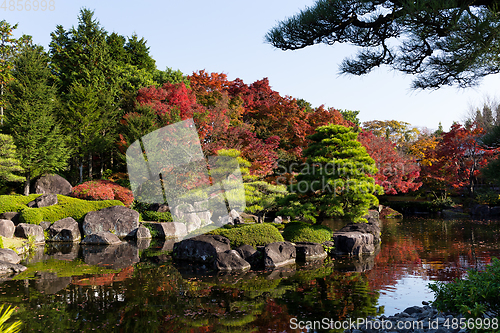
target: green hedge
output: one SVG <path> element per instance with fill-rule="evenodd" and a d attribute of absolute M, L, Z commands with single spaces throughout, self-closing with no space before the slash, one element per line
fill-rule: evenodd
<path fill-rule="evenodd" d="M 161 212 L 149 211 L 145 211 L 141 213 L 142 221 L 147 221 L 166 222 L 172 222 L 173 220 L 170 212 Z"/>
<path fill-rule="evenodd" d="M 6 195 L 0 196 L 0 213 L 11 211 L 16 211 L 20 213 L 20 222 L 24 223 L 37 224 L 43 221 L 53 222 L 68 217 L 72 217 L 78 221 L 82 221 L 85 215 L 91 211 L 96 211 L 105 208 L 118 205 L 123 206 L 123 202 L 116 200 L 90 201 L 59 195 L 57 195 L 58 200 L 58 204 L 53 206 L 38 208 L 30 208 L 25 205 L 41 195 L 39 194 L 26 196 L 12 196 Z"/>
<path fill-rule="evenodd" d="M 230 240 L 232 249 L 245 244 L 251 245 L 255 248 L 257 246 L 264 245 L 275 242 L 282 242 L 284 240 L 277 228 L 269 224 L 249 224 L 247 225 L 236 226 L 232 228 L 219 228 L 208 233 L 214 235 L 221 235 L 226 237 Z"/>
<path fill-rule="evenodd" d="M 319 225 L 312 225 L 307 223 L 299 222 L 292 222 L 285 225 L 283 232 L 283 238 L 288 241 L 293 242 L 309 242 L 322 243 L 326 241 L 330 241 L 332 239 L 333 231 L 329 228 L 325 226 Z"/>

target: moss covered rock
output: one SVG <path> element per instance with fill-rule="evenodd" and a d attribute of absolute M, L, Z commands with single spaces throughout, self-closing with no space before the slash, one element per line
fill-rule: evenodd
<path fill-rule="evenodd" d="M 41 194 L 34 194 L 29 196 L 15 195 L 4 195 L 0 196 L 0 213 L 7 212 L 20 212 L 19 221 L 20 223 L 38 224 L 43 221 L 54 222 L 67 217 L 71 217 L 80 222 L 89 211 L 96 211 L 105 208 L 115 206 L 123 206 L 123 202 L 116 200 L 90 201 L 65 196 L 57 194 L 58 204 L 49 207 L 35 208 L 30 208 L 25 205 L 37 198 Z"/>
<path fill-rule="evenodd" d="M 333 231 L 329 228 L 325 226 L 321 225 L 312 225 L 307 223 L 299 222 L 292 222 L 285 225 L 283 232 L 283 238 L 288 241 L 296 243 L 297 242 L 305 242 L 322 243 L 328 241 L 332 239 Z"/>
<path fill-rule="evenodd" d="M 285 241 L 277 228 L 270 224 L 249 224 L 247 225 L 242 225 L 229 228 L 220 228 L 212 231 L 208 234 L 217 235 L 221 235 L 228 238 L 230 240 L 232 248 L 236 248 L 242 245 L 247 244 L 254 247 L 264 245 L 275 242 L 280 242 Z"/>

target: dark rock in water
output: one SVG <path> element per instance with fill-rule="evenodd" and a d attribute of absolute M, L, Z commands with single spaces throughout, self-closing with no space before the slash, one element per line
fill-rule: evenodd
<path fill-rule="evenodd" d="M 34 183 L 31 190 L 31 193 L 40 194 L 59 194 L 67 196 L 71 195 L 72 188 L 71 184 L 67 180 L 62 177 L 58 175 L 48 175 L 38 178 Z"/>
<path fill-rule="evenodd" d="M 379 243 L 381 238 L 381 231 L 377 224 L 368 222 L 370 223 L 350 223 L 345 226 L 339 230 L 337 231 L 340 232 L 353 232 L 368 233 L 372 234 L 374 243 Z"/>
<path fill-rule="evenodd" d="M 123 206 L 113 206 L 96 211 L 92 211 L 86 214 L 82 226 L 83 232 L 85 236 L 97 233 L 103 231 L 112 232 L 119 237 L 133 237 L 135 232 L 139 225 L 139 212 Z"/>
<path fill-rule="evenodd" d="M 33 208 L 39 208 L 52 206 L 57 204 L 58 202 L 57 195 L 55 194 L 43 194 L 27 204 L 28 207 Z"/>
<path fill-rule="evenodd" d="M 90 265 L 96 265 L 102 267 L 114 269 L 122 269 L 130 266 L 140 261 L 138 248 L 128 243 L 125 242 L 117 245 L 110 245 L 106 246 L 100 245 L 81 245 L 84 262 Z"/>
<path fill-rule="evenodd" d="M 371 270 L 375 265 L 375 259 L 377 254 L 380 250 L 380 246 L 377 246 L 374 254 L 348 258 L 348 260 L 342 260 L 342 258 L 337 258 L 340 260 L 336 260 L 336 270 L 343 272 L 358 272 L 360 273 Z"/>
<path fill-rule="evenodd" d="M 292 243 L 288 242 L 276 242 L 268 244 L 264 247 L 264 264 L 266 268 L 274 268 L 286 265 L 295 263 L 296 253 L 296 248 Z"/>
<path fill-rule="evenodd" d="M 120 244 L 121 240 L 115 235 L 109 232 L 100 232 L 98 233 L 86 236 L 81 243 L 84 244 L 105 245 L 109 245 Z"/>
<path fill-rule="evenodd" d="M 364 233 L 356 231 L 350 232 L 337 232 L 333 234 L 333 240 L 335 244 L 335 254 L 357 256 L 367 254 L 374 254 L 375 248 L 372 233 Z"/>
<path fill-rule="evenodd" d="M 13 274 L 19 273 L 25 271 L 27 268 L 25 266 L 17 264 L 9 263 L 11 262 L 0 261 L 0 275 L 4 275 Z"/>
<path fill-rule="evenodd" d="M 21 259 L 17 253 L 11 249 L 0 248 L 0 261 L 9 263 L 14 264 L 20 264 L 18 263 L 22 260 Z"/>
<path fill-rule="evenodd" d="M 254 269 L 259 268 L 264 265 L 263 264 L 263 256 L 262 252 L 258 251 L 255 249 L 250 245 L 245 244 L 235 249 L 243 259 L 249 263 L 252 267 Z"/>
<path fill-rule="evenodd" d="M 80 248 L 80 243 L 72 243 L 54 242 L 49 244 L 46 248 L 45 253 L 42 260 L 52 259 L 61 260 L 75 260 L 78 256 Z"/>
<path fill-rule="evenodd" d="M 48 241 L 55 242 L 77 242 L 81 240 L 81 235 L 78 223 L 76 220 L 71 217 L 68 217 L 57 221 L 52 224 L 47 230 L 49 238 Z"/>
<path fill-rule="evenodd" d="M 173 255 L 174 259 L 179 260 L 183 260 L 191 262 L 208 263 L 212 263 L 216 258 L 218 253 L 224 252 L 230 250 L 230 241 L 225 237 L 218 235 L 203 235 L 190 238 L 174 244 Z"/>
<path fill-rule="evenodd" d="M 16 226 L 19 222 L 20 212 L 5 212 L 0 214 L 0 219 L 2 219 L 11 220 Z"/>
<path fill-rule="evenodd" d="M 490 208 L 488 205 L 484 205 L 479 204 L 475 205 L 471 208 L 471 215 L 475 217 L 488 217 L 490 214 Z"/>
<path fill-rule="evenodd" d="M 13 222 L 10 220 L 0 219 L 0 236 L 8 238 L 12 238 L 14 235 L 15 230 L 15 226 Z"/>
<path fill-rule="evenodd" d="M 164 222 L 160 223 L 156 222 L 144 222 L 141 224 L 146 225 L 152 228 L 153 232 L 156 232 L 155 238 L 165 239 L 182 237 L 187 235 L 187 231 L 186 227 L 183 223 L 175 222 Z"/>
<path fill-rule="evenodd" d="M 315 243 L 311 242 L 295 242 L 296 251 L 296 255 L 297 259 L 300 259 L 305 261 L 314 260 L 325 258 L 327 254 L 324 249 L 322 244 Z"/>
<path fill-rule="evenodd" d="M 16 226 L 15 235 L 15 236 L 28 239 L 29 235 L 35 237 L 35 243 L 44 243 L 45 241 L 45 236 L 42 227 L 38 225 L 23 223 L 21 223 Z"/>
<path fill-rule="evenodd" d="M 35 277 L 37 278 L 35 282 L 35 287 L 37 290 L 46 294 L 54 294 L 61 290 L 66 288 L 71 282 L 72 278 L 70 277 L 58 277 L 56 273 L 48 271 L 35 272 Z"/>
<path fill-rule="evenodd" d="M 215 269 L 219 271 L 239 271 L 251 269 L 251 265 L 241 257 L 237 251 L 233 250 L 228 250 L 228 251 L 217 253 L 217 255 L 214 264 Z"/>

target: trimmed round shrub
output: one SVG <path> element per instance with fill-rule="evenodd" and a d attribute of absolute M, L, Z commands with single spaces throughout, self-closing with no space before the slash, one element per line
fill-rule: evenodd
<path fill-rule="evenodd" d="M 133 196 L 132 191 L 109 180 L 96 180 L 86 182 L 74 187 L 71 195 L 74 197 L 87 200 L 118 200 L 122 202 L 125 206 L 130 207 L 134 199 Z"/>
<path fill-rule="evenodd" d="M 219 228 L 208 233 L 212 235 L 221 235 L 228 238 L 230 241 L 232 249 L 246 244 L 254 247 L 264 245 L 275 242 L 283 242 L 284 240 L 277 228 L 269 224 L 250 224 L 248 225 L 243 225 L 230 228 Z"/>
<path fill-rule="evenodd" d="M 299 222 L 291 222 L 286 225 L 283 231 L 283 238 L 288 241 L 293 242 L 307 242 L 322 243 L 326 241 L 330 241 L 332 239 L 333 231 L 328 227 L 321 225 L 312 225 L 307 223 Z"/>

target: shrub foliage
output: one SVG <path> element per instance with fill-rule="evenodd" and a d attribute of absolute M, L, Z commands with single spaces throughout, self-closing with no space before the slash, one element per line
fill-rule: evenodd
<path fill-rule="evenodd" d="M 500 260 L 494 257 L 491 264 L 483 271 L 469 271 L 468 278 L 463 280 L 458 279 L 451 283 L 437 282 L 429 285 L 430 289 L 435 293 L 435 300 L 433 304 L 437 309 L 454 313 L 461 313 L 467 318 L 477 318 L 481 317 L 485 318 L 493 316 L 500 319 L 500 300 L 499 296 L 500 286 Z"/>
<path fill-rule="evenodd" d="M 262 224 L 253 224 L 237 226 L 230 228 L 220 228 L 209 232 L 209 234 L 216 235 L 221 235 L 228 238 L 231 243 L 231 247 L 235 248 L 245 244 L 250 245 L 254 247 L 264 245 L 275 242 L 282 242 L 284 240 L 278 229 L 271 225 L 266 223 Z"/>
<path fill-rule="evenodd" d="M 332 239 L 333 231 L 329 228 L 325 226 L 321 225 L 312 225 L 307 223 L 299 222 L 291 222 L 286 225 L 283 231 L 283 238 L 288 241 L 293 242 L 309 242 L 322 243 L 328 241 Z"/>
<path fill-rule="evenodd" d="M 78 198 L 88 200 L 118 200 L 122 202 L 125 206 L 130 207 L 134 199 L 133 196 L 132 191 L 113 182 L 108 180 L 96 180 L 94 181 L 89 181 L 81 184 L 73 188 L 72 192 L 72 196 Z"/>

